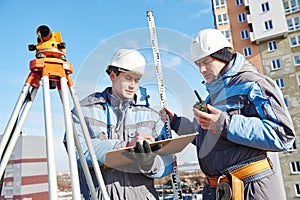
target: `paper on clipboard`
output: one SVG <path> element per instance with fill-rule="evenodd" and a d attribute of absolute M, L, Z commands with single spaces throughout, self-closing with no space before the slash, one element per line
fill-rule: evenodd
<path fill-rule="evenodd" d="M 194 133 L 192 134 L 191 134 L 180 136 L 170 139 L 163 140 L 152 143 L 151 142 L 151 146 L 153 146 L 157 144 L 162 144 L 162 148 L 157 151 L 157 154 L 161 155 L 165 155 L 174 154 L 179 152 L 183 150 L 195 137 L 198 133 Z M 130 150 L 130 147 L 125 147 L 127 148 L 118 149 L 110 151 L 107 152 L 105 161 L 104 166 L 110 168 L 115 168 L 120 166 L 127 165 L 132 163 L 132 160 L 123 155 L 123 152 L 128 151 L 129 148 Z"/>

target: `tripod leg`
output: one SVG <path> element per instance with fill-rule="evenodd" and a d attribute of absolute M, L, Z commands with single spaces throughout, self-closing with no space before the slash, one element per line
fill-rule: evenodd
<path fill-rule="evenodd" d="M 22 107 L 27 97 L 29 89 L 30 89 L 30 84 L 26 83 L 24 86 L 16 104 L 13 111 L 5 130 L 0 143 L 0 158 L 1 158 L 4 151 L 5 147 L 8 142 L 10 135 L 17 120 L 18 116 L 20 113 Z"/>
<path fill-rule="evenodd" d="M 84 118 L 80 104 L 78 100 L 76 92 L 74 86 L 70 86 L 69 88 L 73 101 L 75 107 L 77 111 L 79 120 L 80 120 L 81 127 L 83 131 L 84 137 L 89 151 L 93 166 L 97 179 L 99 185 L 103 196 L 105 200 L 109 200 L 109 197 L 107 193 L 104 181 L 102 175 L 96 156 L 90 137 L 89 133 L 88 128 L 84 119 Z"/>
<path fill-rule="evenodd" d="M 95 187 L 93 183 L 93 181 L 91 175 L 89 171 L 88 165 L 81 147 L 80 144 L 78 136 L 76 132 L 76 130 L 75 126 L 73 126 L 74 133 L 75 145 L 77 149 L 79 156 L 80 160 L 84 173 L 91 195 L 91 200 L 97 200 L 97 197 Z M 74 123 L 72 124 L 74 125 Z"/>
<path fill-rule="evenodd" d="M 26 84 L 20 96 L 12 115 L 8 124 L 5 130 L 4 136 L 8 139 L 2 138 L 1 143 L 1 158 L 3 154 L 3 157 L 0 166 L 0 176 L 1 178 L 3 174 L 6 166 L 9 160 L 11 154 L 14 148 L 18 138 L 20 132 L 29 111 L 31 107 L 33 101 L 36 95 L 38 88 L 33 88 L 30 98 L 26 103 L 20 116 L 19 121 L 17 124 L 17 119 L 18 115 L 21 110 L 22 104 L 25 103 L 26 98 L 28 94 L 29 86 L 30 85 Z M 14 124 L 16 124 L 16 125 L 13 132 L 12 131 Z M 9 145 L 7 147 L 4 153 L 4 150 L 7 144 Z M 8 140 L 11 135 L 9 142 L 8 144 Z"/>
<path fill-rule="evenodd" d="M 70 169 L 72 185 L 72 190 L 73 200 L 80 199 L 79 180 L 77 166 L 75 148 L 73 131 L 72 120 L 71 112 L 70 107 L 67 90 L 68 86 L 67 85 L 67 80 L 64 76 L 60 79 L 61 89 L 61 98 L 63 106 L 64 112 L 66 131 L 66 136 L 68 147 L 68 153 Z"/>
<path fill-rule="evenodd" d="M 72 123 L 73 127 L 73 132 L 75 144 L 77 150 L 79 155 L 80 160 L 86 179 L 91 195 L 91 199 L 94 200 L 96 200 L 97 199 L 95 187 L 93 183 L 93 181 L 90 173 L 88 169 L 88 165 L 81 147 L 80 143 L 76 130 L 74 122 Z M 60 96 L 62 99 L 61 91 L 60 93 L 59 92 Z"/>
<path fill-rule="evenodd" d="M 47 76 L 43 76 L 42 80 L 43 86 L 43 90 L 44 110 L 45 125 L 46 135 L 46 139 L 47 155 L 48 161 L 47 163 L 48 169 L 49 199 L 57 200 L 57 180 L 56 175 L 55 158 L 53 140 L 52 118 L 51 110 L 50 95 L 50 91 L 49 87 L 50 87 L 49 81 L 49 77 Z"/>

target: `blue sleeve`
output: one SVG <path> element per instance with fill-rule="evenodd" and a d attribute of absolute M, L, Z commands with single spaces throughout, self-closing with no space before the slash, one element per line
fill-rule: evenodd
<path fill-rule="evenodd" d="M 236 143 L 268 151 L 281 151 L 290 148 L 294 141 L 295 135 L 292 120 L 284 103 L 280 89 L 273 90 L 278 87 L 273 85 L 271 86 L 266 83 L 254 83 L 248 95 L 249 100 L 253 103 L 258 114 L 258 117 L 248 117 L 241 115 L 231 115 L 227 133 L 227 139 Z"/>
<path fill-rule="evenodd" d="M 178 117 L 175 113 L 174 116 L 170 124 L 171 128 L 179 135 L 183 135 L 190 134 L 197 132 L 198 125 L 195 119 L 194 118 L 192 122 L 190 119 L 182 116 Z"/>
<path fill-rule="evenodd" d="M 114 147 L 117 142 L 119 142 L 119 140 L 100 140 L 100 139 L 96 137 L 97 138 L 91 138 L 91 142 L 92 144 L 96 155 L 95 155 L 99 164 L 99 165 L 103 165 L 105 160 L 107 150 L 108 151 L 113 150 Z M 92 166 L 92 163 L 89 151 L 85 141 L 84 135 L 79 121 L 77 117 L 74 115 L 73 114 L 73 119 L 75 126 L 75 130 L 78 136 L 81 148 L 85 156 L 87 162 L 89 166 Z M 78 163 L 79 165 L 80 161 L 78 151 L 77 153 L 76 151 L 76 155 Z M 89 129 L 91 128 L 90 126 Z"/>

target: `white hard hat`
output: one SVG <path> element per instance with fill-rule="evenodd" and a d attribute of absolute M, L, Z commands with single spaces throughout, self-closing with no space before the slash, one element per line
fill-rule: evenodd
<path fill-rule="evenodd" d="M 222 32 L 216 29 L 206 29 L 198 32 L 194 38 L 190 46 L 190 50 L 192 61 L 196 61 L 209 55 L 225 47 L 231 48 L 233 49 L 232 45 L 226 38 L 222 33 Z"/>
<path fill-rule="evenodd" d="M 120 49 L 116 51 L 116 52 L 113 56 L 109 64 L 108 65 L 107 69 L 111 66 L 117 67 L 121 69 L 120 70 L 124 69 L 132 72 L 137 73 L 143 76 L 145 76 L 145 74 L 144 74 L 146 62 L 144 57 L 136 50 L 132 49 Z"/>

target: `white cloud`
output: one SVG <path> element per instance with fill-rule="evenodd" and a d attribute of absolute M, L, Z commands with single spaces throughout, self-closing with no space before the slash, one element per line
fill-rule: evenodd
<path fill-rule="evenodd" d="M 176 56 L 171 56 L 173 57 L 169 57 L 166 59 L 164 59 L 168 61 L 166 62 L 165 66 L 170 67 L 174 67 L 178 66 L 182 64 L 181 59 L 180 57 Z"/>
<path fill-rule="evenodd" d="M 200 4 L 204 5 L 202 4 L 210 4 L 211 2 L 211 0 L 189 0 L 184 2 L 189 3 L 193 3 L 194 4 L 195 3 Z"/>
<path fill-rule="evenodd" d="M 138 42 L 134 40 L 129 40 L 126 42 L 126 46 L 127 45 L 132 48 L 138 48 L 139 46 L 138 47 Z"/>
<path fill-rule="evenodd" d="M 211 8 L 208 8 L 204 9 L 198 10 L 200 11 L 194 14 L 189 15 L 191 19 L 192 18 L 198 18 L 202 16 L 211 12 Z"/>

